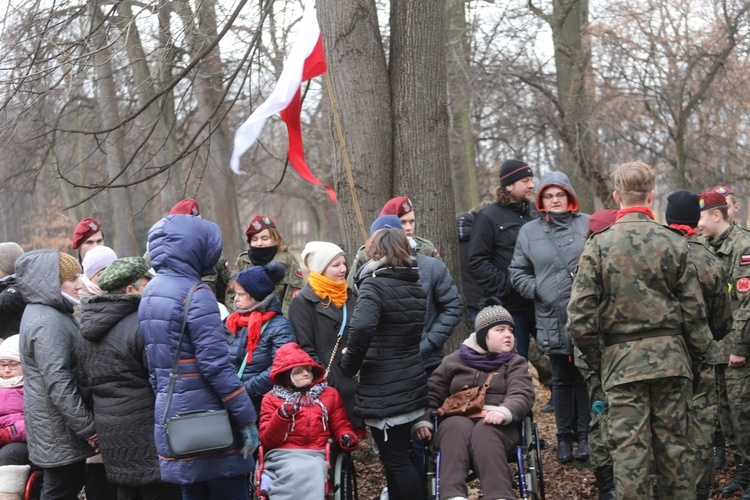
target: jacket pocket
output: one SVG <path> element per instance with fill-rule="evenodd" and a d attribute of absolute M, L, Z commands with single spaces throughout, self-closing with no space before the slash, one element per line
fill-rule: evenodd
<path fill-rule="evenodd" d="M 515 245 L 519 231 L 520 233 L 521 224 L 517 222 L 502 222 L 497 225 L 498 229 L 498 238 L 500 243 L 507 248 L 512 249 Z"/>
<path fill-rule="evenodd" d="M 559 322 L 556 318 L 545 318 L 543 319 L 537 318 L 537 343 L 544 352 L 548 354 L 552 351 L 553 352 L 563 350 L 566 348 L 565 333 L 561 330 Z"/>

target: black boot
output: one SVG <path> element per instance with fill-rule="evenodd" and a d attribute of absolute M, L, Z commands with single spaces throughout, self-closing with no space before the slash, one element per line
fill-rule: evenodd
<path fill-rule="evenodd" d="M 553 399 L 552 393 L 550 391 L 550 397 L 548 401 L 545 406 L 540 409 L 540 411 L 546 413 L 550 413 L 554 412 L 554 408 Z"/>
<path fill-rule="evenodd" d="M 722 493 L 726 496 L 731 496 L 745 489 L 750 483 L 750 465 L 744 464 L 737 465 L 737 469 L 734 476 L 729 485 L 722 489 Z"/>
<path fill-rule="evenodd" d="M 710 500 L 710 489 L 708 488 L 698 488 L 696 492 L 696 500 Z"/>
<path fill-rule="evenodd" d="M 572 438 L 570 437 L 558 438 L 558 445 L 557 458 L 558 462 L 563 463 L 569 462 L 574 458 L 572 446 Z"/>
<path fill-rule="evenodd" d="M 598 500 L 616 500 L 613 472 L 612 465 L 609 466 L 598 467 L 594 469 L 596 485 L 598 490 Z"/>
<path fill-rule="evenodd" d="M 726 460 L 726 455 L 725 440 L 722 431 L 718 431 L 714 433 L 713 449 L 714 453 L 714 462 L 716 471 L 720 471 L 725 466 Z"/>
<path fill-rule="evenodd" d="M 589 452 L 588 445 L 587 436 L 582 436 L 584 437 L 579 437 L 578 442 L 578 446 L 575 455 L 576 460 L 586 461 L 589 457 Z"/>

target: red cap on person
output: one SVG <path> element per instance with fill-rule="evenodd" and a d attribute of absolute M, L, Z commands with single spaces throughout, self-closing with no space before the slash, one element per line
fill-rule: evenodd
<path fill-rule="evenodd" d="M 76 227 L 73 236 L 72 247 L 74 250 L 78 249 L 80 245 L 93 235 L 103 230 L 102 229 L 100 224 L 95 218 L 86 218 L 79 222 Z"/>
<path fill-rule="evenodd" d="M 251 237 L 255 234 L 259 233 L 264 230 L 270 228 L 277 228 L 276 223 L 269 217 L 265 215 L 258 215 L 252 218 L 245 232 L 248 242 L 250 241 Z"/>
<path fill-rule="evenodd" d="M 177 215 L 175 214 L 187 215 L 200 216 L 200 207 L 197 201 L 192 198 L 182 200 L 173 206 L 168 215 Z"/>
<path fill-rule="evenodd" d="M 725 195 L 714 191 L 709 191 L 701 194 L 699 200 L 700 210 L 703 211 L 720 207 L 727 206 L 727 203 Z"/>
<path fill-rule="evenodd" d="M 384 205 L 379 215 L 395 215 L 400 218 L 406 214 L 412 212 L 414 209 L 414 205 L 408 197 L 404 196 L 393 198 Z"/>
<path fill-rule="evenodd" d="M 711 191 L 724 195 L 734 195 L 734 192 L 732 188 L 728 186 L 722 185 L 718 185 L 711 189 Z"/>
<path fill-rule="evenodd" d="M 595 212 L 590 216 L 589 223 L 589 228 L 592 233 L 601 231 L 607 228 L 616 222 L 617 210 L 611 209 L 603 209 Z"/>

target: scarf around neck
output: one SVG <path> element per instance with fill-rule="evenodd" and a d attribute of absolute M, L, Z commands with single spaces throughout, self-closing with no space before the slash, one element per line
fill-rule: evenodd
<path fill-rule="evenodd" d="M 325 304 L 325 308 L 329 307 L 332 301 L 339 309 L 348 299 L 347 283 L 344 281 L 334 281 L 320 274 L 311 272 L 308 277 L 308 281 L 314 293 L 320 298 L 324 300 L 329 299 Z"/>
<path fill-rule="evenodd" d="M 616 216 L 616 221 L 620 219 L 624 216 L 631 213 L 640 213 L 646 215 L 653 220 L 654 216 L 652 212 L 648 207 L 642 206 L 636 206 L 632 207 L 621 208 L 617 213 Z"/>
<path fill-rule="evenodd" d="M 328 385 L 326 382 L 320 382 L 309 387 L 304 390 L 296 390 L 292 388 L 275 384 L 271 392 L 286 403 L 301 407 L 310 407 L 314 404 L 318 405 L 322 411 L 321 419 L 324 431 L 328 429 L 328 412 L 326 406 L 320 399 L 321 394 Z M 295 420 L 296 414 L 292 416 L 292 422 L 285 435 L 284 442 L 290 433 L 294 430 Z"/>
<path fill-rule="evenodd" d="M 276 315 L 276 311 L 266 311 L 262 312 L 256 309 L 248 313 L 233 312 L 226 320 L 226 327 L 235 336 L 242 327 L 247 327 L 246 362 L 251 365 L 253 352 L 258 346 L 263 325 Z"/>
<path fill-rule="evenodd" d="M 502 353 L 496 353 L 490 352 L 480 353 L 472 349 L 466 345 L 461 345 L 459 351 L 459 355 L 466 364 L 475 369 L 487 372 L 497 370 L 498 368 L 514 359 L 518 354 L 514 352 Z"/>
<path fill-rule="evenodd" d="M 18 376 L 12 377 L 8 379 L 4 379 L 0 378 L 0 388 L 15 388 L 23 386 L 23 374 Z"/>
<path fill-rule="evenodd" d="M 697 235 L 697 233 L 694 228 L 691 227 L 687 225 L 679 224 L 670 224 L 669 227 L 672 228 L 676 229 L 680 231 L 687 236 L 693 236 Z"/>
<path fill-rule="evenodd" d="M 248 255 L 253 265 L 260 266 L 267 264 L 273 260 L 276 255 L 280 246 L 274 245 L 269 247 L 249 247 Z"/>

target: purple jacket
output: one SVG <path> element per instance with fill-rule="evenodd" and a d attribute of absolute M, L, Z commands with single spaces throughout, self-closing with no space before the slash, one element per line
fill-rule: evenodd
<path fill-rule="evenodd" d="M 243 442 L 238 430 L 258 420 L 253 405 L 230 360 L 224 329 L 215 295 L 204 285 L 194 293 L 189 309 L 186 329 L 180 353 L 179 373 L 167 418 L 179 413 L 212 409 L 227 409 L 234 429 L 234 441 L 228 451 L 181 460 L 172 458 L 163 426 L 163 413 L 167 397 L 169 378 L 182 325 L 184 302 L 191 288 L 201 282 L 201 275 L 210 274 L 220 255 L 222 247 L 221 231 L 216 224 L 191 215 L 171 215 L 157 222 L 149 231 L 150 262 L 158 274 L 146 287 L 138 309 L 139 328 L 146 348 L 150 378 L 155 394 L 155 442 L 163 481 L 186 484 L 249 473 L 254 467 L 252 456 L 244 459 L 240 452 Z"/>
<path fill-rule="evenodd" d="M 10 427 L 11 442 L 18 442 L 26 440 L 26 433 L 24 421 L 23 406 L 23 386 L 12 388 L 0 388 L 0 428 Z"/>

